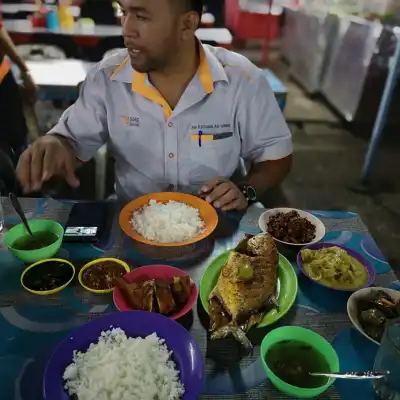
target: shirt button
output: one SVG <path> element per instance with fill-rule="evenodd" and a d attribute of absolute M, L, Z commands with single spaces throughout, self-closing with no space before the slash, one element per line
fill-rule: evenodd
<path fill-rule="evenodd" d="M 169 122 L 168 125 L 168 127 L 173 127 L 173 123 L 171 122 Z"/>
<path fill-rule="evenodd" d="M 169 153 L 169 157 L 170 159 L 174 158 L 175 155 L 173 153 Z"/>

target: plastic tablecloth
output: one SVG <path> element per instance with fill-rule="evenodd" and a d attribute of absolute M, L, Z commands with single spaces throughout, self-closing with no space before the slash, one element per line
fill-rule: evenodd
<path fill-rule="evenodd" d="M 296 302 L 288 314 L 277 323 L 265 329 L 253 329 L 250 336 L 255 346 L 253 354 L 246 354 L 234 340 L 210 341 L 206 330 L 207 316 L 199 303 L 188 316 L 179 322 L 189 330 L 201 348 L 205 359 L 206 378 L 201 399 L 229 399 L 233 400 L 262 399 L 289 399 L 286 395 L 279 393 L 268 381 L 263 371 L 259 358 L 259 344 L 266 333 L 281 325 L 299 325 L 316 331 L 333 344 L 339 356 L 342 370 L 371 370 L 377 347 L 353 329 L 346 312 L 346 303 L 349 295 L 318 286 L 298 273 L 299 291 Z M 24 291 L 18 282 L 24 266 L 5 249 L 0 236 L 0 399 L 5 400 L 42 400 L 42 378 L 45 365 L 55 346 L 76 327 L 97 316 L 115 311 L 111 297 L 91 295 L 75 284 L 56 296 L 44 297 L 34 296 Z M 125 237 L 115 221 L 111 235 L 96 245 L 65 244 L 57 257 L 71 260 L 78 267 L 91 259 L 106 256 L 118 257 L 129 262 L 132 267 L 160 262 L 186 269 L 198 285 L 205 269 L 217 255 L 235 246 L 245 233 L 258 234 L 258 217 L 265 210 L 254 206 L 244 215 L 234 213 L 221 215 L 218 228 L 213 238 L 179 250 L 157 249 L 140 246 L 129 238 Z M 400 289 L 399 283 L 367 229 L 357 214 L 346 212 L 331 212 L 313 211 L 314 215 L 322 219 L 328 231 L 324 240 L 345 245 L 361 253 L 374 264 L 377 274 L 375 285 Z M 24 199 L 22 203 L 28 218 L 51 218 L 65 224 L 73 202 L 62 202 L 49 199 Z M 373 399 L 372 389 L 369 383 L 341 381 L 318 398 L 326 400 L 331 399 L 353 400 L 354 398 Z M 4 199 L 6 228 L 18 223 L 18 217 Z M 296 255 L 293 249 L 279 248 L 281 252 L 293 262 Z"/>

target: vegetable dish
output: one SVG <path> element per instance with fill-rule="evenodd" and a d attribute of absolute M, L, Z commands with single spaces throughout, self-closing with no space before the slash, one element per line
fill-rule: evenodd
<path fill-rule="evenodd" d="M 301 255 L 305 271 L 312 279 L 332 288 L 342 290 L 358 289 L 367 283 L 369 275 L 367 269 L 357 260 L 340 247 L 332 246 L 333 247 L 322 248 L 317 250 L 305 249 L 301 251 Z"/>
<path fill-rule="evenodd" d="M 383 291 L 379 290 L 367 298 L 359 300 L 357 304 L 358 312 L 358 318 L 365 333 L 374 340 L 380 342 L 385 329 L 385 326 L 388 320 L 400 317 L 400 301 L 395 301 L 390 295 Z"/>

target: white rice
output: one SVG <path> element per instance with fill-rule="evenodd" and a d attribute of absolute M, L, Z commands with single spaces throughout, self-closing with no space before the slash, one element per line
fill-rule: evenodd
<path fill-rule="evenodd" d="M 72 364 L 67 367 L 64 373 L 65 387 L 71 397 L 74 393 L 80 400 L 180 400 L 185 391 L 179 379 L 179 372 L 171 358 L 171 354 L 163 340 L 157 337 L 155 333 L 145 338 L 128 338 L 123 330 L 117 328 L 101 333 L 98 343 L 92 343 L 85 353 L 75 351 Z"/>
<path fill-rule="evenodd" d="M 150 200 L 149 205 L 144 206 L 142 210 L 134 212 L 131 223 L 134 229 L 146 239 L 162 243 L 170 243 L 190 240 L 203 231 L 205 224 L 199 214 L 199 210 L 184 203 L 173 201 L 164 204 L 155 200 Z"/>

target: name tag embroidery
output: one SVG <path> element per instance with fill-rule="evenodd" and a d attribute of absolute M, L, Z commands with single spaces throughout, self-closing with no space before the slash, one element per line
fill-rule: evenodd
<path fill-rule="evenodd" d="M 231 124 L 227 123 L 229 124 L 199 124 L 197 125 L 195 124 L 191 126 L 191 130 L 211 129 L 229 129 L 231 128 Z"/>

